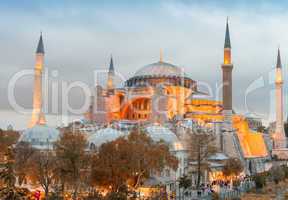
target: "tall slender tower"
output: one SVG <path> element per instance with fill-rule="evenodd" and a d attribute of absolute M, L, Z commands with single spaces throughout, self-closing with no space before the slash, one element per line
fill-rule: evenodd
<path fill-rule="evenodd" d="M 111 54 L 110 64 L 108 74 L 107 85 L 107 89 L 110 90 L 114 89 L 114 76 L 115 74 L 113 60 L 112 56 Z"/>
<path fill-rule="evenodd" d="M 230 37 L 228 20 L 227 18 L 226 26 L 226 30 L 224 48 L 224 62 L 222 65 L 223 91 L 223 111 L 225 128 L 229 131 L 232 131 L 232 73 L 233 65 L 231 59 L 231 48 Z"/>
<path fill-rule="evenodd" d="M 278 48 L 277 62 L 276 67 L 275 85 L 276 87 L 276 127 L 274 137 L 274 148 L 278 149 L 285 148 L 286 148 L 286 138 L 284 129 L 283 114 L 283 85 L 282 68 L 280 52 L 280 49 Z"/>
<path fill-rule="evenodd" d="M 43 42 L 42 33 L 41 33 L 36 52 L 36 62 L 34 70 L 35 72 L 34 77 L 34 81 L 33 100 L 33 106 L 32 117 L 30 122 L 29 127 L 32 127 L 37 124 L 45 124 L 46 122 L 45 117 L 42 111 L 42 75 L 44 60 L 44 46 Z"/>

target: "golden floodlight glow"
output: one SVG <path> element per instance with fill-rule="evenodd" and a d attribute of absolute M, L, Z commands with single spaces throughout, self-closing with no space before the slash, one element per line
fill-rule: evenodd
<path fill-rule="evenodd" d="M 233 115 L 233 126 L 237 131 L 237 135 L 239 139 L 244 155 L 244 157 L 248 158 L 257 157 L 264 157 L 268 155 L 266 145 L 263 137 L 261 133 L 253 132 L 249 129 L 248 123 L 244 117 L 239 115 Z M 202 99 L 196 99 L 191 101 L 191 104 L 187 106 L 187 111 L 193 114 L 189 115 L 190 118 L 199 122 L 202 124 L 207 124 L 211 122 L 223 121 L 223 116 L 221 112 L 223 106 L 221 102 L 217 101 Z"/>
<path fill-rule="evenodd" d="M 231 60 L 231 49 L 229 48 L 225 48 L 224 51 L 224 64 L 228 64 L 227 65 L 232 63 Z"/>

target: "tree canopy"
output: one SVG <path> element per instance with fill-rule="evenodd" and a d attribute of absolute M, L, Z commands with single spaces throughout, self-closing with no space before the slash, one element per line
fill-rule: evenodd
<path fill-rule="evenodd" d="M 223 174 L 226 176 L 230 176 L 235 177 L 233 176 L 238 176 L 243 170 L 244 169 L 240 159 L 236 158 L 229 158 L 226 162 L 224 167 L 223 170 Z"/>
<path fill-rule="evenodd" d="M 199 188 L 200 184 L 201 176 L 202 171 L 207 168 L 209 164 L 208 162 L 208 158 L 217 152 L 217 149 L 215 143 L 215 135 L 203 127 L 199 127 L 197 126 L 187 130 L 187 133 L 186 131 L 188 137 L 187 142 L 187 148 L 189 153 L 189 157 L 191 161 L 195 161 L 196 162 L 197 170 L 197 187 Z"/>
<path fill-rule="evenodd" d="M 127 184 L 131 187 L 138 187 L 142 180 L 149 177 L 152 173 L 161 172 L 166 167 L 176 170 L 178 166 L 178 161 L 176 157 L 170 153 L 169 148 L 164 142 L 155 142 L 146 134 L 139 130 L 134 129 L 127 138 L 121 137 L 114 141 L 102 144 L 94 158 L 92 174 L 94 183 L 102 186 L 111 187 L 111 191 L 118 191 L 121 186 Z"/>
<path fill-rule="evenodd" d="M 70 131 L 69 129 L 62 133 L 59 141 L 56 142 L 55 147 L 57 162 L 58 177 L 60 178 L 62 182 L 67 182 L 73 189 L 73 199 L 77 199 L 78 193 L 81 185 L 85 180 L 87 170 L 89 167 L 89 162 L 90 160 L 86 152 L 87 142 L 86 137 L 81 132 L 77 131 Z"/>

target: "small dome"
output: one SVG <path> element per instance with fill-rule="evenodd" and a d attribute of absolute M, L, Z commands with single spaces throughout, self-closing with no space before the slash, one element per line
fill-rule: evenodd
<path fill-rule="evenodd" d="M 20 137 L 18 141 L 19 142 L 29 142 L 32 146 L 33 147 L 37 149 L 52 149 L 53 147 L 53 143 L 57 141 L 59 139 L 60 133 L 57 129 L 43 125 L 36 125 L 24 131 L 22 135 Z"/>
<path fill-rule="evenodd" d="M 153 63 L 145 66 L 136 72 L 134 76 L 137 77 L 145 77 L 149 76 L 160 77 L 175 77 L 173 76 L 180 77 L 187 77 L 187 74 L 184 73 L 183 69 L 180 69 L 182 68 L 176 66 L 169 63 L 163 62 L 156 62 L 158 63 Z"/>
<path fill-rule="evenodd" d="M 153 125 L 152 126 L 146 127 L 146 132 L 149 137 L 151 137 L 152 140 L 156 142 L 161 141 L 161 140 L 168 144 L 172 149 L 176 150 L 180 150 L 183 148 L 181 142 L 180 142 L 175 134 L 167 128 L 161 126 Z M 88 139 L 89 149 L 95 149 L 95 148 L 100 146 L 104 143 L 113 141 L 123 136 L 127 136 L 129 133 L 124 132 L 111 128 L 104 128 L 106 129 L 101 129 L 88 136 Z"/>
<path fill-rule="evenodd" d="M 128 135 L 118 130 L 111 128 L 104 128 L 106 129 L 101 129 L 95 132 L 88 137 L 88 141 L 90 149 L 93 145 L 93 147 L 98 147 L 102 145 L 103 143 L 110 142 L 117 139 L 118 138 L 122 136 L 124 136 Z"/>
<path fill-rule="evenodd" d="M 179 141 L 176 135 L 171 131 L 167 128 L 162 126 L 157 125 L 154 125 L 146 127 L 147 134 L 156 142 L 162 140 L 167 143 L 170 144 L 172 144 Z"/>
<path fill-rule="evenodd" d="M 154 125 L 146 127 L 146 130 L 147 134 L 151 137 L 153 141 L 157 142 L 162 140 L 163 141 L 167 144 L 169 145 L 170 149 L 175 151 L 179 151 L 183 150 L 183 146 L 181 142 L 175 134 L 169 129 L 165 127 L 158 125 Z"/>

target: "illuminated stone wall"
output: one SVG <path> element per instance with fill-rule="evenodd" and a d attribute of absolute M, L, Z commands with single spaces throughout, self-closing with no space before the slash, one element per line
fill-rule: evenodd
<path fill-rule="evenodd" d="M 236 131 L 241 147 L 244 157 L 248 158 L 259 157 L 263 157 L 268 156 L 268 152 L 262 133 L 259 133 L 252 131 L 249 129 L 247 120 L 243 116 L 237 115 L 232 116 L 233 127 Z M 187 106 L 188 113 L 187 117 L 192 119 L 198 121 L 205 123 L 214 122 L 219 122 L 223 121 L 223 116 L 221 113 L 223 107 L 221 102 L 217 101 L 196 99 L 198 100 L 192 100 L 190 105 Z"/>
<path fill-rule="evenodd" d="M 140 121 L 162 121 L 169 120 L 178 115 L 181 115 L 185 118 L 189 118 L 199 122 L 205 126 L 213 128 L 213 122 L 223 122 L 223 116 L 222 112 L 223 108 L 222 102 L 204 99 L 189 99 L 188 97 L 191 95 L 192 91 L 186 88 L 178 86 L 168 86 L 164 88 L 160 96 L 155 95 L 155 88 L 150 87 L 146 87 L 131 89 L 127 92 L 119 91 L 115 90 L 116 93 L 107 95 L 106 91 L 102 91 L 98 93 L 99 96 L 97 106 L 102 108 L 97 108 L 103 111 L 102 114 L 94 114 L 94 120 L 99 122 L 100 121 L 110 122 L 114 120 L 124 119 Z M 262 134 L 254 132 L 249 129 L 247 120 L 243 117 L 238 115 L 232 115 L 233 127 L 236 131 L 243 154 L 245 158 L 264 157 L 268 155 L 268 152 Z M 159 108 L 159 110 L 153 110 L 153 99 L 156 104 L 155 106 Z"/>

